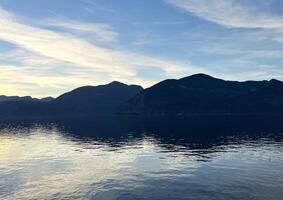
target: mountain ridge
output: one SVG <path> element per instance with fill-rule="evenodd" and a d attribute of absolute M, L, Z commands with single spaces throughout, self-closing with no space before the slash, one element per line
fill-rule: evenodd
<path fill-rule="evenodd" d="M 115 111 L 121 103 L 129 99 L 144 89 L 140 86 L 136 85 L 129 85 L 116 81 L 114 81 L 110 83 L 105 85 L 91 86 L 83 86 L 70 91 L 63 94 L 59 96 L 51 101 L 25 101 L 21 100 L 17 101 L 8 101 L 0 102 L 0 116 L 26 115 L 35 116 L 47 116 L 70 115 L 81 115 L 102 114 L 106 114 L 115 113 Z"/>
<path fill-rule="evenodd" d="M 200 114 L 283 114 L 283 82 L 275 79 L 259 81 L 230 81 L 217 78 L 204 74 L 196 74 L 178 79 L 168 79 L 160 82 L 148 88 L 144 89 L 140 86 L 136 85 L 129 85 L 116 81 L 110 83 L 105 85 L 91 86 L 83 86 L 65 93 L 50 101 L 10 101 L 0 102 L 0 116 L 11 115 L 51 116 L 70 115 L 118 114 L 158 115 L 177 115 Z"/>
<path fill-rule="evenodd" d="M 220 79 L 204 74 L 197 74 L 179 79 L 169 79 L 162 81 L 151 87 L 146 89 L 141 93 L 128 101 L 120 108 L 120 113 L 144 114 L 149 115 L 159 115 L 170 114 L 174 115 L 178 114 L 182 115 L 187 114 L 243 114 L 247 113 L 258 114 L 283 113 L 283 82 L 274 79 L 261 81 L 228 81 Z"/>
<path fill-rule="evenodd" d="M 30 101 L 45 102 L 49 102 L 55 99 L 52 97 L 36 98 L 30 97 L 32 96 L 12 96 L 0 95 L 0 104 L 1 102 L 10 101 Z"/>

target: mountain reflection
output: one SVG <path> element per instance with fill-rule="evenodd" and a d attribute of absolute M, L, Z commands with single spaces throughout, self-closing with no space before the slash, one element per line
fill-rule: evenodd
<path fill-rule="evenodd" d="M 180 145 L 189 149 L 194 148 L 208 148 L 216 146 L 228 144 L 232 141 L 236 143 L 242 140 L 256 140 L 263 137 L 271 138 L 275 140 L 281 137 L 283 130 L 283 119 L 279 116 L 204 116 L 180 117 L 170 118 L 166 117 L 162 118 L 157 118 L 109 116 L 97 116 L 95 117 L 69 118 L 34 120 L 16 120 L 7 122 L 3 121 L 0 125 L 1 130 L 17 130 L 25 133 L 29 130 L 40 127 L 46 130 L 46 132 L 54 131 L 71 140 L 89 143 L 90 141 L 108 144 L 110 146 L 121 146 L 147 138 L 169 148 Z"/>
<path fill-rule="evenodd" d="M 283 177 L 281 170 L 283 166 L 282 155 L 282 129 L 279 117 L 258 118 L 242 117 L 238 118 L 224 117 L 218 119 L 206 117 L 174 118 L 164 118 L 158 119 L 133 117 L 101 117 L 53 119 L 48 120 L 3 122 L 1 126 L 0 137 L 0 199 L 133 199 L 141 197 L 145 199 L 183 199 L 181 195 L 195 195 L 196 199 L 201 199 L 205 197 L 212 199 L 224 199 L 228 197 L 236 197 L 240 199 L 249 199 L 251 189 L 256 190 L 258 195 L 257 199 L 275 199 L 282 194 Z M 272 194 L 262 192 L 262 188 L 269 188 Z M 273 179 L 274 186 L 270 186 L 268 177 Z M 237 190 L 230 189 L 238 186 Z"/>

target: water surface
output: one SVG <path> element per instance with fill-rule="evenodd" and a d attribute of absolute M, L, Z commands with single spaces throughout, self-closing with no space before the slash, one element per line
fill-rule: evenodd
<path fill-rule="evenodd" d="M 13 123 L 3 122 L 0 131 L 0 199 L 6 200 L 29 199 L 169 199 L 202 199 L 219 200 L 236 199 L 243 200 L 248 199 L 277 200 L 282 198 L 283 192 L 283 136 L 279 125 L 276 120 L 270 120 L 273 124 L 268 123 L 264 120 L 253 123 L 244 119 L 240 121 L 213 121 L 197 119 L 193 120 L 172 120 L 158 121 L 150 120 L 134 121 L 111 119 L 107 119 L 100 121 L 96 119 L 43 122 Z"/>

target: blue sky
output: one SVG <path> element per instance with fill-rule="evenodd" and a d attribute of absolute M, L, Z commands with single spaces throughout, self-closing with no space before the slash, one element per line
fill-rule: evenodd
<path fill-rule="evenodd" d="M 259 80 L 275 78 L 283 80 L 283 24 L 283 2 L 279 0 L 76 0 L 72 1 L 68 0 L 0 0 L 0 94 L 11 95 L 31 95 L 36 97 L 55 96 L 72 89 L 84 85 L 95 85 L 104 84 L 115 80 L 130 84 L 139 84 L 147 87 L 161 80 L 168 78 L 179 78 L 196 73 L 206 73 L 220 78 L 234 80 Z"/>

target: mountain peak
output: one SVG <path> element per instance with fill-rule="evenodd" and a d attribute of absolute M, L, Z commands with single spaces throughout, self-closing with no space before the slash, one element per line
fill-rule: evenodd
<path fill-rule="evenodd" d="M 220 79 L 212 77 L 212 76 L 202 73 L 196 73 L 198 74 L 194 74 L 190 76 L 189 76 L 179 79 L 180 80 L 190 79 L 205 80 L 220 80 Z"/>
<path fill-rule="evenodd" d="M 209 78 L 215 78 L 211 76 L 203 73 L 196 73 L 198 74 L 194 74 L 189 77 L 196 77 Z"/>
<path fill-rule="evenodd" d="M 268 82 L 275 83 L 282 83 L 282 81 L 276 79 L 272 79 Z"/>
<path fill-rule="evenodd" d="M 109 85 L 127 85 L 123 83 L 118 81 L 113 81 L 108 84 Z"/>
<path fill-rule="evenodd" d="M 108 84 L 106 85 L 109 86 L 113 86 L 120 87 L 118 86 L 130 87 L 139 88 L 137 89 L 141 90 L 144 88 L 142 86 L 133 84 L 129 85 L 118 81 L 113 81 Z"/>
<path fill-rule="evenodd" d="M 224 86 L 224 85 L 226 81 L 225 81 L 221 79 L 215 78 L 211 76 L 205 74 L 199 73 L 201 74 L 196 74 L 186 77 L 182 78 L 178 80 L 179 84 L 185 85 L 190 87 L 201 88 L 209 88 L 220 87 Z"/>

